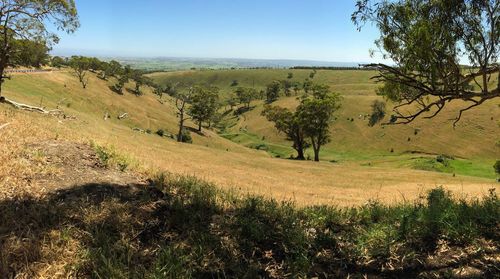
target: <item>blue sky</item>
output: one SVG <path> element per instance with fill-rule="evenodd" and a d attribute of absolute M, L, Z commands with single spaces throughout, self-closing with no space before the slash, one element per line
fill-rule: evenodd
<path fill-rule="evenodd" d="M 75 33 L 70 35 L 61 34 L 61 40 L 52 53 L 66 55 L 75 54 L 105 56 L 168 57 L 248 58 L 255 59 L 303 59 L 342 62 L 370 62 L 375 60 L 369 56 L 369 51 L 378 33 L 376 29 L 369 26 L 358 32 L 349 17 L 354 10 L 354 0 L 140 0 L 76 0 L 82 27 Z"/>

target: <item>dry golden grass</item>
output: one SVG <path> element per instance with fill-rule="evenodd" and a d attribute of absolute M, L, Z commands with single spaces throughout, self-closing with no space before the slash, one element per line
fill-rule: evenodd
<path fill-rule="evenodd" d="M 30 174 L 40 171 L 23 165 L 22 153 L 24 144 L 50 138 L 56 138 L 86 142 L 94 141 L 102 145 L 114 146 L 118 151 L 136 158 L 142 166 L 142 171 L 165 170 L 173 173 L 192 175 L 215 183 L 224 189 L 234 189 L 241 193 L 257 193 L 278 199 L 295 200 L 299 205 L 320 204 L 355 205 L 364 203 L 371 198 L 390 203 L 406 199 L 414 199 L 427 189 L 442 185 L 455 192 L 471 197 L 486 193 L 489 188 L 499 188 L 492 180 L 413 170 L 405 169 L 366 167 L 353 163 L 334 164 L 328 163 L 299 162 L 272 158 L 265 152 L 248 149 L 222 138 L 210 131 L 206 131 L 204 136 L 193 134 L 195 144 L 181 144 L 169 139 L 135 132 L 130 128 L 137 126 L 153 129 L 165 126 L 169 132 L 175 131 L 176 118 L 171 104 L 162 105 L 148 92 L 140 98 L 127 93 L 123 96 L 118 96 L 107 88 L 107 83 L 93 77 L 87 90 L 81 89 L 76 79 L 66 72 L 56 73 L 16 77 L 7 88 L 7 96 L 17 100 L 34 103 L 44 95 L 44 104 L 52 108 L 63 98 L 70 106 L 64 108 L 68 113 L 76 115 L 77 120 L 65 121 L 30 113 L 14 112 L 4 106 L 0 107 L 0 123 L 12 122 L 12 126 L 0 131 L 0 138 L 2 143 L 0 159 L 5 163 L 0 168 L 2 193 L 10 193 L 22 190 L 28 193 L 37 190 L 25 180 Z M 115 114 L 121 111 L 131 112 L 131 119 L 120 121 L 114 118 L 104 122 L 102 118 L 105 111 L 111 111 Z M 23 91 L 23 86 L 31 88 L 29 92 Z"/>

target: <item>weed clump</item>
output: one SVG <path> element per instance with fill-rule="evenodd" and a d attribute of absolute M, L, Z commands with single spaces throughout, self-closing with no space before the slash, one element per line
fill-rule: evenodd
<path fill-rule="evenodd" d="M 126 170 L 131 165 L 132 161 L 131 159 L 121 155 L 117 153 L 113 147 L 105 147 L 92 142 L 91 145 L 95 151 L 97 155 L 102 166 L 106 168 L 116 167 L 122 172 Z"/>

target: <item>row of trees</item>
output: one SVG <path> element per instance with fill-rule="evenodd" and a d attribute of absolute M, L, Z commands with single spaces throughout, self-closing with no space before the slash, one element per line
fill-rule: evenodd
<path fill-rule="evenodd" d="M 76 7 L 74 0 L 52 0 L 50 1 L 2 1 L 0 12 L 0 96 L 2 99 L 2 84 L 10 77 L 5 74 L 5 70 L 9 67 L 24 66 L 33 66 L 38 67 L 42 65 L 47 58 L 47 52 L 52 45 L 58 42 L 58 36 L 50 30 L 65 31 L 72 34 L 79 26 L 79 22 Z M 53 28 L 47 28 L 50 24 Z"/>
<path fill-rule="evenodd" d="M 298 107 L 293 111 L 282 107 L 267 105 L 261 114 L 274 123 L 277 130 L 285 134 L 293 143 L 292 147 L 297 151 L 297 160 L 305 160 L 304 152 L 307 148 L 312 146 L 314 153 L 314 160 L 319 161 L 319 155 L 322 146 L 330 141 L 330 127 L 334 119 L 334 113 L 341 107 L 341 98 L 337 93 L 332 93 L 327 85 L 316 85 L 311 88 L 312 94 L 303 96 Z"/>
<path fill-rule="evenodd" d="M 96 73 L 98 77 L 104 80 L 109 80 L 109 78 L 113 78 L 116 80 L 115 84 L 110 88 L 118 94 L 123 94 L 123 89 L 126 83 L 130 80 L 135 82 L 134 94 L 138 95 L 142 95 L 141 87 L 144 85 L 154 86 L 153 82 L 148 78 L 144 76 L 144 72 L 134 69 L 127 65 L 122 65 L 118 62 L 113 60 L 109 61 L 102 61 L 95 57 L 73 56 L 69 58 L 64 58 L 56 56 L 51 59 L 51 65 L 58 68 L 65 67 L 69 67 L 78 79 L 84 89 L 87 87 L 89 81 L 88 74 L 89 72 Z"/>

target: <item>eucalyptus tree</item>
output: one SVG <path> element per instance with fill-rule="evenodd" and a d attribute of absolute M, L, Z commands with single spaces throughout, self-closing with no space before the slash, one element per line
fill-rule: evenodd
<path fill-rule="evenodd" d="M 92 69 L 92 62 L 89 58 L 81 56 L 74 56 L 70 58 L 69 65 L 71 69 L 72 69 L 74 74 L 79 80 L 79 81 L 84 89 L 87 87 L 89 79 L 87 75 L 88 71 Z"/>
<path fill-rule="evenodd" d="M 300 121 L 297 112 L 293 112 L 286 108 L 275 106 L 266 105 L 263 111 L 262 110 L 262 115 L 266 117 L 268 121 L 270 121 L 274 123 L 276 129 L 280 132 L 286 134 L 287 140 L 291 140 L 293 143 L 292 147 L 296 150 L 297 154 L 296 159 L 299 160 L 305 160 L 304 152 L 310 145 L 304 132 L 303 126 Z"/>
<path fill-rule="evenodd" d="M 379 74 L 373 78 L 384 84 L 379 93 L 396 103 L 392 123 L 409 123 L 420 117 L 431 118 L 437 115 L 450 103 L 457 103 L 460 107 L 454 119 L 454 125 L 460 120 L 464 112 L 492 100 L 500 97 L 500 79 L 494 80 L 500 73 L 500 65 L 498 61 L 500 50 L 500 0 L 414 0 L 376 1 L 362 0 L 357 2 L 356 10 L 351 17 L 360 30 L 367 23 L 376 25 L 380 31 L 380 36 L 375 43 L 378 51 L 387 59 L 391 60 L 393 64 L 380 63 L 367 65 L 378 70 Z M 460 63 L 466 60 L 469 64 L 466 68 Z"/>
<path fill-rule="evenodd" d="M 335 118 L 334 117 L 335 112 L 341 107 L 341 98 L 339 94 L 330 92 L 328 85 L 315 85 L 312 90 L 312 96 L 307 96 L 303 98 L 300 104 L 297 108 L 297 116 L 299 123 L 303 130 L 305 135 L 309 137 L 314 153 L 314 160 L 319 162 L 319 155 L 322 146 L 330 141 L 330 127 Z"/>
<path fill-rule="evenodd" d="M 49 46 L 59 42 L 58 36 L 51 30 L 57 30 L 72 33 L 79 27 L 79 23 L 76 6 L 74 0 L 1 0 L 0 5 L 0 98 L 2 91 L 2 85 L 7 77 L 5 71 L 7 67 L 16 66 L 16 61 L 12 59 L 15 53 L 19 51 L 18 46 L 14 43 L 18 40 L 25 40 L 32 41 Z"/>
<path fill-rule="evenodd" d="M 201 132 L 203 122 L 207 122 L 211 120 L 216 113 L 219 107 L 219 89 L 216 87 L 211 87 L 193 86 L 191 90 L 190 100 L 190 106 L 188 112 L 192 119 L 198 123 L 198 131 Z"/>

